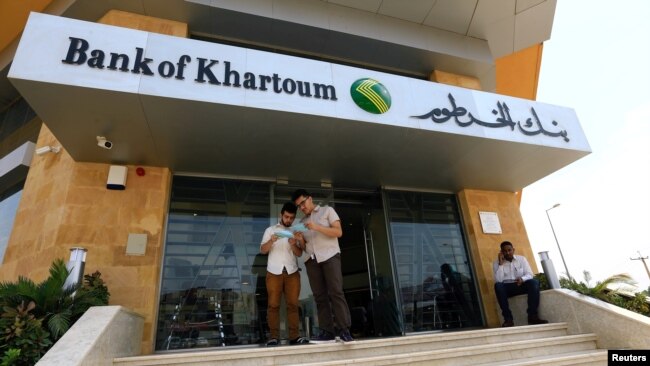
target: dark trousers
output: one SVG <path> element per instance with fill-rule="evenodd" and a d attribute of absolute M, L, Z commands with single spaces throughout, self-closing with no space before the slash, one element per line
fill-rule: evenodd
<path fill-rule="evenodd" d="M 502 311 L 503 318 L 506 320 L 512 320 L 513 318 L 511 311 L 509 307 L 508 298 L 517 295 L 528 294 L 528 305 L 527 312 L 529 317 L 533 316 L 537 316 L 540 299 L 540 295 L 539 284 L 537 280 L 533 278 L 524 282 L 520 287 L 515 283 L 495 283 L 494 287 L 497 299 Z"/>
<path fill-rule="evenodd" d="M 316 302 L 320 329 L 336 335 L 336 331 L 348 330 L 351 325 L 351 320 L 348 306 L 343 291 L 343 284 L 340 254 L 336 254 L 335 256 L 323 262 L 318 263 L 315 259 L 309 259 L 305 264 L 311 288 Z"/>

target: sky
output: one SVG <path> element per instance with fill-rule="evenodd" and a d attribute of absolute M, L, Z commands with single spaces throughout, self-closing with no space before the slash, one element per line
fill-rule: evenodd
<path fill-rule="evenodd" d="M 537 101 L 569 107 L 575 110 L 592 150 L 591 154 L 524 188 L 521 205 L 522 214 L 534 253 L 548 251 L 557 273 L 564 277 L 566 272 L 549 221 L 549 216 L 571 277 L 584 282 L 583 271 L 590 271 L 592 284 L 614 274 L 627 273 L 637 281 L 641 290 L 650 287 L 650 280 L 641 260 L 633 260 L 629 258 L 649 257 L 646 262 L 650 268 L 650 23 L 650 0 L 558 0 L 551 37 L 544 45 L 537 97 Z M 542 269 L 537 255 L 538 269 Z M 558 202 L 560 206 L 552 208 Z"/>

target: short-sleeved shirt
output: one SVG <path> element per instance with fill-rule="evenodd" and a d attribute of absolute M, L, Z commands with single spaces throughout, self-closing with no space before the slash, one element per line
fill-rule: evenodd
<path fill-rule="evenodd" d="M 338 238 L 328 236 L 319 232 L 310 230 L 304 233 L 304 237 L 308 241 L 305 250 L 307 254 L 306 261 L 313 257 L 318 263 L 328 260 L 340 252 Z M 333 208 L 328 206 L 316 206 L 309 216 L 306 216 L 301 219 L 302 223 L 312 222 L 325 227 L 331 227 L 333 223 L 340 220 L 339 216 Z"/>
<path fill-rule="evenodd" d="M 278 275 L 282 274 L 284 268 L 286 268 L 288 274 L 295 273 L 298 269 L 297 259 L 291 249 L 291 245 L 287 238 L 280 237 L 272 246 L 268 254 L 267 271 L 273 274 Z M 260 246 L 269 241 L 274 233 L 282 230 L 286 230 L 286 227 L 278 223 L 266 229 L 263 236 L 262 241 Z"/>

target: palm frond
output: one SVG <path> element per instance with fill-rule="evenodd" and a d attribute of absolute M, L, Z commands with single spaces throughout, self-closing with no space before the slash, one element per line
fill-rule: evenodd
<path fill-rule="evenodd" d="M 47 322 L 48 329 L 54 340 L 58 339 L 69 329 L 70 325 L 70 319 L 73 313 L 68 309 L 56 314 L 49 314 L 49 318 Z"/>
<path fill-rule="evenodd" d="M 610 276 L 606 278 L 602 281 L 597 282 L 597 284 L 593 287 L 594 291 L 600 293 L 610 291 L 612 290 L 607 287 L 615 284 L 627 284 L 632 285 L 637 283 L 630 275 L 625 273 L 620 273 L 622 274 L 617 274 Z"/>
<path fill-rule="evenodd" d="M 0 283 L 0 305 L 6 305 L 14 307 L 24 301 L 36 300 L 38 292 L 38 286 L 32 281 L 26 277 L 20 276 L 16 282 L 6 282 Z"/>
<path fill-rule="evenodd" d="M 46 280 L 38 284 L 38 299 L 37 304 L 41 307 L 40 311 L 46 313 L 50 312 L 55 313 L 61 306 L 60 302 L 65 298 L 63 286 L 69 273 L 63 260 L 57 259 L 52 264 L 49 271 L 50 275 Z"/>

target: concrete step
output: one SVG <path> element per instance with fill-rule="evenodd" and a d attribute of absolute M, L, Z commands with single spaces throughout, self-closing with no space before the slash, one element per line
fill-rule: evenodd
<path fill-rule="evenodd" d="M 483 353 L 491 349 L 524 342 L 549 342 L 567 335 L 567 323 L 555 323 L 542 325 L 507 328 L 485 329 L 453 332 L 422 334 L 401 337 L 361 340 L 347 344 L 336 343 L 332 344 L 309 345 L 267 348 L 262 347 L 231 349 L 216 349 L 168 354 L 163 354 L 115 359 L 113 364 L 127 366 L 164 365 L 203 365 L 226 362 L 230 365 L 254 365 L 303 364 L 311 362 L 335 362 L 345 360 L 357 360 L 380 357 L 394 358 L 396 355 L 427 354 L 434 352 L 450 352 L 456 350 L 463 350 L 467 353 L 472 347 Z M 489 358 L 480 362 L 490 362 Z M 595 342 L 591 348 L 595 348 Z"/>
<path fill-rule="evenodd" d="M 535 357 L 523 359 L 519 359 L 510 361 L 502 361 L 494 363 L 481 364 L 476 366 L 564 366 L 568 365 L 591 366 L 607 366 L 608 353 L 607 350 L 595 349 L 593 350 L 589 350 L 565 353 L 558 355 L 554 354 Z"/>
<path fill-rule="evenodd" d="M 320 362 L 311 362 L 307 359 L 303 359 L 293 364 L 284 364 L 288 366 L 340 366 L 344 365 L 369 366 L 407 365 L 420 366 L 428 365 L 447 366 L 478 365 L 485 363 L 493 363 L 502 364 L 514 360 L 576 352 L 596 349 L 596 336 L 591 334 L 577 335 L 509 342 L 476 346 L 461 347 L 439 350 L 422 352 L 404 353 L 360 358 L 344 359 Z"/>

